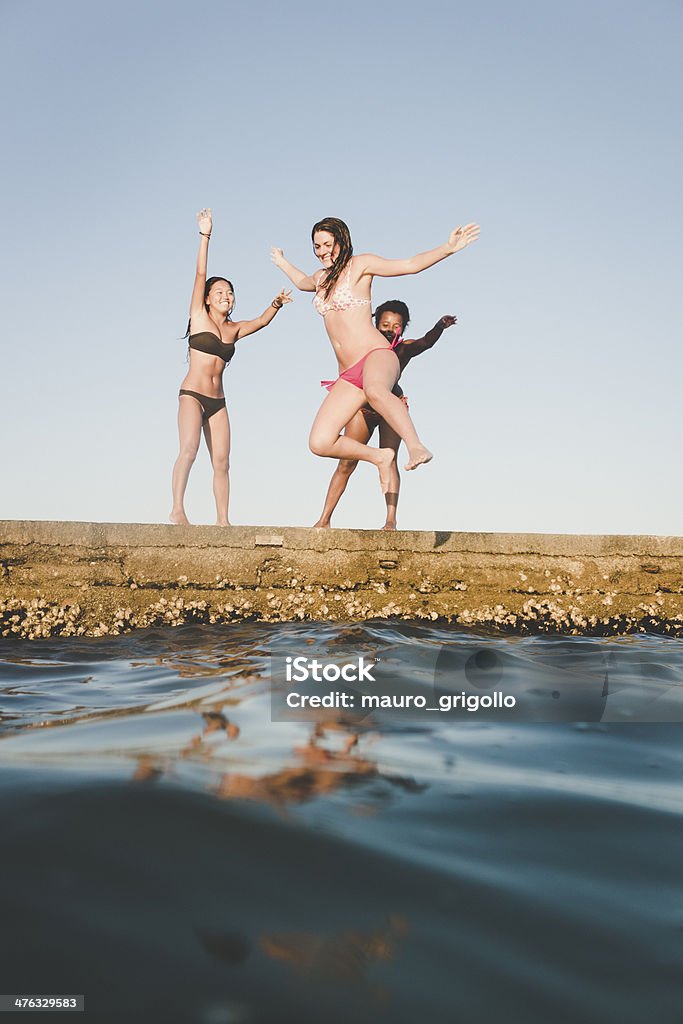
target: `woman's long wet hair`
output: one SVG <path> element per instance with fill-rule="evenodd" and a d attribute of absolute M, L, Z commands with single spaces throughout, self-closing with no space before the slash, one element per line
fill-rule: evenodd
<path fill-rule="evenodd" d="M 228 284 L 233 293 L 233 299 L 235 295 L 235 291 L 232 282 L 227 279 L 220 276 L 213 276 L 208 278 L 205 284 L 204 295 L 205 307 L 208 313 L 208 305 L 207 300 L 210 289 L 217 281 L 223 281 Z M 187 329 L 182 338 L 189 338 L 191 318 L 188 321 Z M 227 322 L 231 320 L 232 309 L 226 318 Z M 233 300 L 233 310 L 235 304 Z"/>
<path fill-rule="evenodd" d="M 312 242 L 316 232 L 321 231 L 331 233 L 340 250 L 337 258 L 334 262 L 325 279 L 324 296 L 327 299 L 344 269 L 348 264 L 353 254 L 353 248 L 349 228 L 341 219 L 330 217 L 317 222 L 312 229 L 311 236 Z"/>

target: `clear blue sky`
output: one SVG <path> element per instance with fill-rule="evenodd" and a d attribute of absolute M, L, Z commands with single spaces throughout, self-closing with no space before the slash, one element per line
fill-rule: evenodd
<path fill-rule="evenodd" d="M 403 382 L 418 429 L 437 457 L 432 464 L 404 477 L 398 525 L 413 529 L 683 534 L 681 464 L 681 60 L 683 9 L 679 2 L 618 0 L 452 3 L 180 3 L 4 2 L 0 7 L 2 134 L 2 473 L 0 518 L 165 522 L 170 506 L 170 474 L 177 448 L 177 391 L 185 369 L 185 329 L 197 244 L 195 212 L 205 204 L 215 210 L 209 269 L 235 281 L 240 318 L 259 314 L 285 281 L 269 260 L 269 246 L 280 245 L 295 264 L 313 270 L 309 227 L 324 215 L 340 216 L 349 223 L 356 251 L 403 257 L 441 243 L 455 225 L 478 220 L 483 230 L 477 245 L 417 277 L 375 281 L 374 300 L 402 297 L 411 307 L 413 337 L 449 311 L 460 319 L 432 351 L 410 365 Z M 233 522 L 306 526 L 316 520 L 333 463 L 308 453 L 307 433 L 335 364 L 323 324 L 302 292 L 270 328 L 242 342 L 224 380 L 233 429 Z M 360 466 L 335 520 L 338 526 L 375 527 L 383 522 L 383 505 L 373 468 Z M 187 509 L 195 522 L 214 521 L 209 460 L 204 448 L 189 479 Z"/>

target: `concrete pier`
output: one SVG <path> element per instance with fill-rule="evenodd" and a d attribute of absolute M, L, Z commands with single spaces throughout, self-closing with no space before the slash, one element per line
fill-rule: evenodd
<path fill-rule="evenodd" d="M 522 633 L 536 632 L 603 635 L 640 631 L 683 637 L 683 537 L 357 531 L 266 527 L 181 527 L 154 525 L 24 521 L 0 521 L 0 636 L 34 638 L 81 635 L 116 635 L 141 627 L 250 619 L 271 622 L 298 620 L 358 621 L 373 618 L 419 619 Z"/>

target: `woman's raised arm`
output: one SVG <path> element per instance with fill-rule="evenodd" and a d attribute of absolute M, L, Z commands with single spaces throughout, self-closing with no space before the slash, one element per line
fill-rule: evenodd
<path fill-rule="evenodd" d="M 282 306 L 293 301 L 291 295 L 291 291 L 287 291 L 283 288 L 279 294 L 259 317 L 248 321 L 238 321 L 233 324 L 237 329 L 235 336 L 232 340 L 237 341 L 260 330 L 270 324 Z"/>
<path fill-rule="evenodd" d="M 371 254 L 366 254 L 356 257 L 357 263 L 362 269 L 361 273 L 382 277 L 404 276 L 418 273 L 432 266 L 459 251 L 476 240 L 479 236 L 480 230 L 479 225 L 473 223 L 453 230 L 450 235 L 448 241 L 434 249 L 406 259 L 387 259 Z"/>
<path fill-rule="evenodd" d="M 283 250 L 272 246 L 271 251 L 271 261 L 282 270 L 298 290 L 309 292 L 316 292 L 316 283 L 313 277 L 305 274 L 297 268 L 292 265 L 284 256 Z"/>
<path fill-rule="evenodd" d="M 208 247 L 212 229 L 212 213 L 211 208 L 204 208 L 197 215 L 200 237 L 194 286 L 191 300 L 190 313 L 191 317 L 205 310 L 205 298 L 204 294 L 207 277 Z"/>

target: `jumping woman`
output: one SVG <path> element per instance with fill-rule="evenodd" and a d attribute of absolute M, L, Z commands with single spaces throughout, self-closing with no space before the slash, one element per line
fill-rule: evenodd
<path fill-rule="evenodd" d="M 180 387 L 178 421 L 180 451 L 174 466 L 172 479 L 173 505 L 169 519 L 175 525 L 190 525 L 184 510 L 184 496 L 191 467 L 196 457 L 203 431 L 213 466 L 213 488 L 217 513 L 216 525 L 228 526 L 230 428 L 222 380 L 224 370 L 234 355 L 236 342 L 267 326 L 284 304 L 292 301 L 291 294 L 283 289 L 260 317 L 246 321 L 231 321 L 231 314 L 235 299 L 233 284 L 224 277 L 206 277 L 209 240 L 212 232 L 212 209 L 202 209 L 198 215 L 200 239 L 195 281 L 192 295 L 187 335 L 189 342 L 189 369 Z"/>
<path fill-rule="evenodd" d="M 369 462 L 377 466 L 383 494 L 391 489 L 394 448 L 373 448 L 341 433 L 360 408 L 368 402 L 405 443 L 408 450 L 407 471 L 431 460 L 432 454 L 419 439 L 405 404 L 392 391 L 400 373 L 399 359 L 393 351 L 398 339 L 392 344 L 376 328 L 371 319 L 371 287 L 373 277 L 394 277 L 419 273 L 464 248 L 479 237 L 479 225 L 472 224 L 452 230 L 447 242 L 434 249 L 407 259 L 390 260 L 372 254 L 354 255 L 349 230 L 344 222 L 336 218 L 327 218 L 313 225 L 312 238 L 314 252 L 323 268 L 309 276 L 286 260 L 282 249 L 272 248 L 272 260 L 300 291 L 315 292 L 314 305 L 322 316 L 341 371 L 336 381 L 322 382 L 329 390 L 312 426 L 309 442 L 312 453 L 325 457 Z"/>

